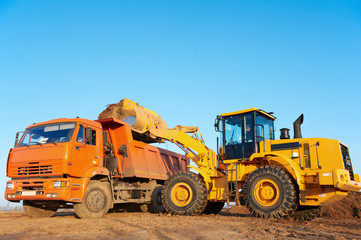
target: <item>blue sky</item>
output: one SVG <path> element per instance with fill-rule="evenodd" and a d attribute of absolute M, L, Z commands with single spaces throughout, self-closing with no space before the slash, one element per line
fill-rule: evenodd
<path fill-rule="evenodd" d="M 215 150 L 217 135 L 212 128 L 216 114 L 255 107 L 274 112 L 277 117 L 277 129 L 284 127 L 292 128 L 292 122 L 302 113 L 306 114 L 302 129 L 304 137 L 321 137 L 339 139 L 350 147 L 355 172 L 361 173 L 360 107 L 361 67 L 361 1 L 130 1 L 2 1 L 0 3 L 0 56 L 1 106 L 0 171 L 0 205 L 7 204 L 3 197 L 7 154 L 13 144 L 15 133 L 33 123 L 61 117 L 80 117 L 94 119 L 108 105 L 127 97 L 156 112 L 172 127 L 176 125 L 198 125 L 208 145 Z M 164 146 L 172 149 L 171 144 Z"/>

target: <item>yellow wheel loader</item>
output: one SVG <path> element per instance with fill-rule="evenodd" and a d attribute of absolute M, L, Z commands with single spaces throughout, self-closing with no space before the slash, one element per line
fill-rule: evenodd
<path fill-rule="evenodd" d="M 179 146 L 195 164 L 187 166 L 194 171 L 180 172 L 176 173 L 167 180 L 162 191 L 162 202 L 167 212 L 177 215 L 191 215 L 215 213 L 220 212 L 225 203 L 235 202 L 237 206 L 243 203 L 255 217 L 270 218 L 291 217 L 295 219 L 310 220 L 316 217 L 320 211 L 320 207 L 337 201 L 347 196 L 348 191 L 361 191 L 360 177 L 353 170 L 348 147 L 339 141 L 325 138 L 302 138 L 300 127 L 303 121 L 303 114 L 294 123 L 294 139 L 290 138 L 289 129 L 281 129 L 280 139 L 276 141 L 275 136 L 274 122 L 276 118 L 272 114 L 256 108 L 223 114 L 216 117 L 215 128 L 220 134 L 218 153 L 208 148 L 205 144 L 197 127 L 188 127 L 178 126 L 170 130 L 165 124 L 155 124 L 154 122 L 163 123 L 162 119 L 153 112 L 142 107 L 128 99 L 124 99 L 122 103 L 130 114 L 122 116 L 123 120 L 132 119 L 130 123 L 138 136 L 141 128 L 141 136 L 160 142 L 167 140 Z M 137 114 L 144 111 L 148 114 Z M 154 117 L 144 117 L 150 114 Z"/>

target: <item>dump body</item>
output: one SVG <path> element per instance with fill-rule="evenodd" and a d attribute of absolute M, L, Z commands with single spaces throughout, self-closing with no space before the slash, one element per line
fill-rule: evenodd
<path fill-rule="evenodd" d="M 82 202 L 89 181 L 102 179 L 111 183 L 114 195 L 119 194 L 113 198 L 113 204 L 129 202 L 146 203 L 150 201 L 150 195 L 155 186 L 160 185 L 175 172 L 182 170 L 186 170 L 189 160 L 183 155 L 162 149 L 133 139 L 130 124 L 121 121 L 110 119 L 95 121 L 77 118 L 75 119 L 58 119 L 31 125 L 26 130 L 16 147 L 10 150 L 7 163 L 7 176 L 12 179 L 8 182 L 4 197 L 9 201 L 32 200 L 36 201 L 51 200 L 52 203 L 63 204 L 67 202 Z M 129 192 L 136 191 L 146 193 L 135 197 L 130 196 L 119 198 L 123 190 Z M 109 157 L 116 163 L 115 171 L 111 172 L 106 164 Z M 112 154 L 107 153 L 104 149 L 106 145 L 111 146 Z M 123 147 L 123 156 L 119 151 L 119 147 Z M 106 135 L 106 143 L 103 141 Z M 122 185 L 121 191 L 118 186 Z"/>
<path fill-rule="evenodd" d="M 103 131 L 107 132 L 108 137 L 108 141 L 110 141 L 115 149 L 114 154 L 117 159 L 118 173 L 113 177 L 117 178 L 121 177 L 126 178 L 133 178 L 131 177 L 161 180 L 165 180 L 175 172 L 182 170 L 186 170 L 189 163 L 189 159 L 182 155 L 153 146 L 133 139 L 130 124 L 114 119 L 96 120 L 101 123 L 103 127 Z M 118 149 L 125 144 L 127 151 L 127 156 L 125 157 L 121 155 L 119 151 L 115 151 Z"/>

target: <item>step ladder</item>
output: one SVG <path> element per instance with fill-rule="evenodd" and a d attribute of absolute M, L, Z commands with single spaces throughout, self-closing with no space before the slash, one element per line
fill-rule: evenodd
<path fill-rule="evenodd" d="M 233 163 L 231 164 L 223 163 L 225 167 L 225 185 L 226 199 L 227 205 L 229 208 L 229 203 L 231 199 L 235 199 L 236 205 L 237 206 L 241 205 L 240 204 L 240 195 L 239 191 L 240 189 L 238 185 L 239 181 L 238 180 L 238 174 L 237 170 L 239 163 Z M 235 181 L 229 181 L 228 178 L 229 175 L 232 175 L 233 172 L 235 172 Z M 234 166 L 234 169 L 229 169 L 230 164 Z M 233 185 L 229 185 L 233 183 L 234 183 L 234 187 L 233 189 Z"/>

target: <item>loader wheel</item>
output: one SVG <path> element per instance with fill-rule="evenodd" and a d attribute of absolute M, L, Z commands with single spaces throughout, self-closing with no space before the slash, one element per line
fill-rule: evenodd
<path fill-rule="evenodd" d="M 54 215 L 57 210 L 57 208 L 55 207 L 49 207 L 39 204 L 35 204 L 34 202 L 25 200 L 23 202 L 23 207 L 24 211 L 29 217 L 38 218 L 45 217 L 43 218 L 51 217 Z"/>
<path fill-rule="evenodd" d="M 225 202 L 211 202 L 209 200 L 203 212 L 203 214 L 217 214 L 223 209 Z"/>
<path fill-rule="evenodd" d="M 247 179 L 244 186 L 244 196 L 245 204 L 249 210 L 254 216 L 262 218 L 278 218 L 287 216 L 293 214 L 297 207 L 297 196 L 295 186 L 292 181 L 292 177 L 284 170 L 280 168 L 272 166 L 263 166 L 251 173 Z"/>
<path fill-rule="evenodd" d="M 290 217 L 294 219 L 295 220 L 305 221 L 309 221 L 315 219 L 315 218 L 320 216 L 321 211 L 321 207 L 315 206 L 317 207 L 311 206 L 313 207 L 303 206 L 299 206 L 295 212 Z"/>
<path fill-rule="evenodd" d="M 151 197 L 151 202 L 148 206 L 148 211 L 152 213 L 164 213 L 165 211 L 165 209 L 162 203 L 161 192 L 162 194 L 163 187 L 160 185 L 158 185 L 153 191 Z"/>
<path fill-rule="evenodd" d="M 109 183 L 96 181 L 91 181 L 88 185 L 85 192 L 84 197 L 82 202 L 74 204 L 74 208 L 76 215 L 80 218 L 100 218 L 104 216 L 108 211 L 110 207 L 112 196 L 111 198 L 111 193 Z"/>
<path fill-rule="evenodd" d="M 173 215 L 198 215 L 202 213 L 205 208 L 207 204 L 207 189 L 204 181 L 197 174 L 190 172 L 179 172 L 170 177 L 166 182 L 162 191 L 162 202 L 164 207 L 167 212 Z"/>

